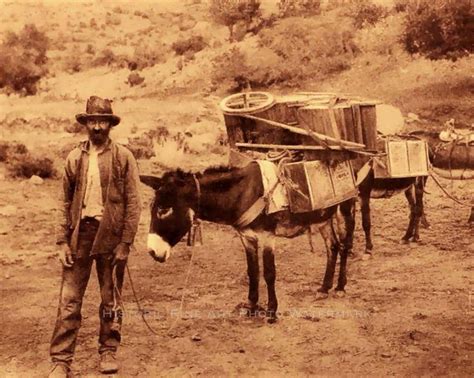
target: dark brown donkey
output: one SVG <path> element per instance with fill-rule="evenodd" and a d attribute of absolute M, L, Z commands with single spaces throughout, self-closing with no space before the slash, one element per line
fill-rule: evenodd
<path fill-rule="evenodd" d="M 423 202 L 424 187 L 426 183 L 426 177 L 386 178 L 375 178 L 373 169 L 371 168 L 366 178 L 359 184 L 359 193 L 362 222 L 362 226 L 365 234 L 366 246 L 362 258 L 371 258 L 373 251 L 373 245 L 371 235 L 371 223 L 370 200 L 380 198 L 390 198 L 394 195 L 400 192 L 404 192 L 408 202 L 410 211 L 408 225 L 405 233 L 401 240 L 402 243 L 417 242 L 420 240 L 419 231 L 420 220 L 423 220 L 423 225 L 428 226 L 428 223 L 424 217 Z M 352 237 L 354 229 L 347 229 L 349 243 L 352 246 Z M 355 222 L 347 224 L 355 226 Z"/>
<path fill-rule="evenodd" d="M 435 172 L 443 178 L 454 180 L 474 180 L 474 144 L 472 141 L 472 135 L 474 131 L 466 135 L 458 135 L 454 132 L 455 137 L 451 141 L 445 142 L 441 141 L 439 137 L 439 131 L 429 130 L 418 130 L 410 133 L 410 136 L 414 136 L 426 140 L 429 146 L 429 154 L 431 163 Z M 472 205 L 468 222 L 472 227 L 474 224 L 474 207 Z"/>
<path fill-rule="evenodd" d="M 299 226 L 305 231 L 311 224 L 319 224 L 321 234 L 327 247 L 327 265 L 322 285 L 317 291 L 317 298 L 325 298 L 333 285 L 337 256 L 340 255 L 340 270 L 336 290 L 339 295 L 343 293 L 347 281 L 346 274 L 347 251 L 345 230 L 336 224 L 351 224 L 354 199 L 349 200 L 340 205 L 342 215 L 345 222 L 334 222 L 337 206 L 333 206 L 326 209 L 300 214 L 293 214 L 289 212 L 280 212 L 268 215 L 263 212 L 248 225 L 239 228 L 235 225 L 252 205 L 264 195 L 260 169 L 258 163 L 251 163 L 243 168 L 210 168 L 199 174 L 186 173 L 179 171 L 167 172 L 161 178 L 150 176 L 141 176 L 141 181 L 155 190 L 155 196 L 151 208 L 151 221 L 148 239 L 149 252 L 156 261 L 164 262 L 170 256 L 171 248 L 176 245 L 191 228 L 194 216 L 206 221 L 234 226 L 239 234 L 245 250 L 247 260 L 249 283 L 248 303 L 247 307 L 250 314 L 259 310 L 259 268 L 258 249 L 262 249 L 263 261 L 263 273 L 268 291 L 268 301 L 267 314 L 269 322 L 276 321 L 278 304 L 275 288 L 276 272 L 274 258 L 274 237 L 276 229 L 284 223 Z"/>

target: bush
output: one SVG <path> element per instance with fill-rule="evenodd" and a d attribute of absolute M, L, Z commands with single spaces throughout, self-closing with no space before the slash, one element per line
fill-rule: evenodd
<path fill-rule="evenodd" d="M 112 25 L 112 26 L 116 26 L 121 24 L 121 21 L 120 16 L 107 12 L 105 19 L 105 24 L 109 26 Z"/>
<path fill-rule="evenodd" d="M 139 75 L 139 73 L 135 72 L 131 72 L 128 77 L 127 82 L 131 87 L 142 84 L 144 82 L 145 78 Z"/>
<path fill-rule="evenodd" d="M 418 53 L 430 59 L 439 59 L 446 58 L 455 59 L 473 52 L 474 48 L 472 37 L 474 32 L 472 24 L 472 6 L 470 0 L 429 0 L 422 0 L 418 2 L 409 4 L 407 9 L 402 40 L 407 51 L 412 54 Z"/>
<path fill-rule="evenodd" d="M 102 66 L 106 66 L 118 68 L 125 67 L 127 64 L 127 58 L 123 55 L 116 55 L 110 48 L 106 48 L 100 52 L 96 59 L 92 62 L 92 66 L 95 67 Z"/>
<path fill-rule="evenodd" d="M 28 149 L 27 148 L 24 144 L 15 142 L 9 142 L 3 141 L 1 142 L 0 143 L 0 162 L 8 162 L 11 157 L 11 156 L 24 154 L 28 153 Z"/>
<path fill-rule="evenodd" d="M 154 143 L 153 136 L 148 133 L 141 134 L 143 135 L 132 138 L 127 145 L 127 147 L 132 153 L 136 159 L 149 159 L 155 156 L 154 147 Z"/>
<path fill-rule="evenodd" d="M 410 0 L 394 0 L 394 10 L 397 12 L 405 12 L 408 8 L 408 6 L 410 2 Z"/>
<path fill-rule="evenodd" d="M 147 67 L 151 67 L 157 64 L 164 63 L 166 60 L 166 56 L 168 52 L 168 47 L 161 43 L 149 44 L 142 43 L 135 47 L 134 55 L 128 59 L 128 66 L 132 66 L 136 69 L 140 70 Z"/>
<path fill-rule="evenodd" d="M 260 2 L 259 0 L 210 0 L 209 12 L 214 21 L 228 27 L 229 31 L 229 41 L 234 42 L 234 25 L 241 21 L 248 25 L 249 27 L 253 20 L 261 17 Z"/>
<path fill-rule="evenodd" d="M 288 17 L 301 16 L 301 17 L 318 15 L 321 11 L 321 0 L 280 0 L 278 4 L 279 16 L 283 18 Z"/>
<path fill-rule="evenodd" d="M 45 34 L 39 31 L 34 24 L 27 24 L 18 35 L 12 32 L 8 33 L 6 38 L 0 48 L 0 88 L 5 88 L 9 91 L 19 92 L 25 95 L 34 95 L 37 91 L 37 84 L 40 79 L 47 74 L 46 64 L 47 60 L 46 53 L 49 45 L 49 41 Z"/>
<path fill-rule="evenodd" d="M 187 54 L 193 55 L 198 52 L 204 49 L 207 45 L 202 36 L 193 36 L 186 39 L 182 39 L 177 41 L 173 43 L 171 47 L 177 55 L 183 55 Z"/>
<path fill-rule="evenodd" d="M 34 156 L 28 153 L 26 154 L 17 154 L 13 155 L 8 165 L 8 169 L 14 177 L 20 177 L 29 178 L 34 175 L 38 176 L 42 178 L 50 178 L 56 176 L 56 171 L 54 167 L 54 163 L 52 159 L 45 157 Z"/>
<path fill-rule="evenodd" d="M 77 122 L 72 123 L 70 122 L 69 122 L 64 125 L 64 131 L 68 133 L 75 134 L 81 133 L 85 132 L 85 126 Z"/>
<path fill-rule="evenodd" d="M 349 68 L 356 49 L 351 31 L 339 28 L 340 24 L 322 24 L 312 19 L 300 19 L 296 23 L 294 18 L 282 19 L 273 29 L 263 30 L 260 34 L 260 45 L 252 50 L 244 51 L 238 48 L 233 48 L 213 60 L 212 82 L 222 84 L 230 90 L 241 90 L 245 88 L 259 88 L 283 82 L 289 86 L 297 85 L 303 80 L 314 80 L 321 79 Z"/>
<path fill-rule="evenodd" d="M 343 14 L 348 17 L 352 18 L 353 25 L 358 29 L 362 28 L 369 25 L 374 25 L 382 19 L 388 15 L 388 9 L 381 5 L 375 4 L 370 0 L 353 0 L 351 4 L 344 10 Z"/>

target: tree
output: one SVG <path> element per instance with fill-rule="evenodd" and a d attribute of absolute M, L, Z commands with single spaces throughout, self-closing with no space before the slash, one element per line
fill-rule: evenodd
<path fill-rule="evenodd" d="M 455 59 L 473 52 L 474 48 L 473 38 L 474 30 L 472 0 L 418 0 L 409 2 L 406 11 L 406 15 L 402 39 L 406 49 L 410 54 L 418 53 L 431 59 L 439 59 L 446 58 Z"/>
<path fill-rule="evenodd" d="M 234 42 L 234 26 L 239 22 L 243 22 L 248 30 L 253 20 L 261 16 L 260 5 L 260 0 L 211 0 L 209 8 L 209 11 L 213 19 L 218 23 L 228 27 L 229 31 L 229 41 Z"/>
<path fill-rule="evenodd" d="M 48 71 L 46 66 L 47 60 L 46 52 L 49 44 L 49 40 L 44 33 L 39 31 L 34 24 L 27 24 L 19 34 L 9 32 L 0 48 L 0 88 L 5 88 L 11 91 L 19 92 L 26 95 L 34 95 L 37 91 L 37 83 Z"/>

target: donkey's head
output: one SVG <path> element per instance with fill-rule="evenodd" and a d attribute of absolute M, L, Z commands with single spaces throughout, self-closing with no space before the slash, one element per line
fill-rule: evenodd
<path fill-rule="evenodd" d="M 174 172 L 169 172 L 160 178 L 152 176 L 139 176 L 142 182 L 155 190 L 155 196 L 151 205 L 151 218 L 147 243 L 148 253 L 156 260 L 160 262 L 165 262 L 170 256 L 172 247 L 176 245 L 191 228 L 194 213 L 191 207 L 196 198 L 196 185 L 192 175 L 183 173 L 181 170 Z"/>

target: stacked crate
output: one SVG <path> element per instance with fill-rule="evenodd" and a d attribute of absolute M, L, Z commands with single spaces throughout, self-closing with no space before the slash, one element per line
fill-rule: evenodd
<path fill-rule="evenodd" d="M 304 146 L 319 146 L 313 137 L 292 132 L 288 130 L 270 125 L 262 120 L 275 121 L 286 125 L 321 134 L 337 139 L 363 144 L 367 150 L 376 150 L 377 131 L 376 126 L 376 102 L 363 101 L 356 99 L 342 99 L 332 94 L 301 93 L 277 98 L 272 104 L 262 109 L 245 113 L 264 120 L 244 118 L 241 111 L 237 114 L 223 114 L 231 147 L 231 163 L 240 166 L 250 161 L 247 152 L 251 150 L 254 158 L 256 151 L 268 151 L 277 145 L 294 146 L 296 151 L 300 147 L 303 157 L 302 161 L 286 164 L 283 170 L 285 176 L 292 184 L 287 186 L 290 209 L 294 213 L 306 212 L 326 208 L 357 195 L 354 173 L 349 159 L 353 159 L 356 155 L 343 151 L 336 151 L 324 148 L 309 150 Z M 337 142 L 330 142 L 330 145 L 337 145 Z M 247 144 L 245 149 L 239 143 Z M 253 145 L 263 146 L 257 149 Z"/>

